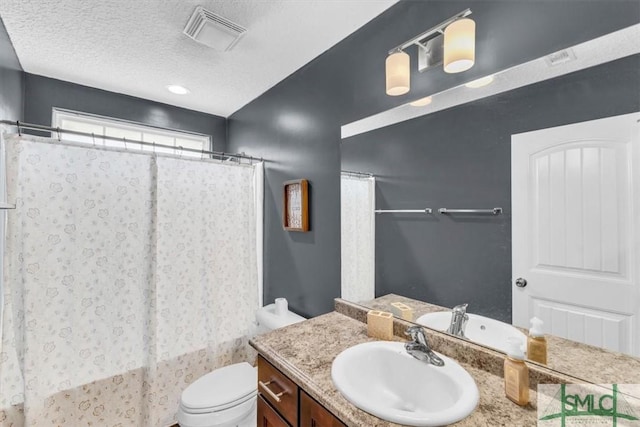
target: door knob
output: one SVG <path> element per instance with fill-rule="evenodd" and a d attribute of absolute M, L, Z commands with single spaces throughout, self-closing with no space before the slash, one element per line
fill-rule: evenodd
<path fill-rule="evenodd" d="M 523 288 L 527 286 L 527 282 L 526 279 L 522 278 L 518 278 L 517 280 L 516 278 L 515 285 L 518 287 Z"/>

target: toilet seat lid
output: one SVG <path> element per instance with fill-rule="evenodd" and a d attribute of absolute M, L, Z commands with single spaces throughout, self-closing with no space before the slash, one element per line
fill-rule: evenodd
<path fill-rule="evenodd" d="M 246 398 L 250 395 L 256 393 L 257 385 L 257 369 L 246 362 L 242 362 L 217 369 L 210 373 L 203 376 L 195 381 L 184 390 L 181 397 L 181 404 L 186 409 L 193 410 L 214 409 L 221 406 L 228 407 L 230 404 Z"/>

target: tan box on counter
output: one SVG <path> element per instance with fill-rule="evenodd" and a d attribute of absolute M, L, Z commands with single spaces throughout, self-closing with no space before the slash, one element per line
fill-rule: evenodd
<path fill-rule="evenodd" d="M 390 304 L 391 306 L 391 312 L 396 316 L 402 319 L 409 321 L 413 321 L 414 314 L 412 308 L 401 302 L 394 302 Z"/>
<path fill-rule="evenodd" d="M 391 313 L 378 310 L 370 310 L 367 314 L 367 322 L 368 336 L 374 338 L 385 340 L 393 340 L 393 314 Z"/>

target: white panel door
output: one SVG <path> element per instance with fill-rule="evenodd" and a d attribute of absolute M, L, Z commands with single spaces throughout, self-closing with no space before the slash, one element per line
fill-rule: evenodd
<path fill-rule="evenodd" d="M 544 332 L 612 350 L 640 356 L 640 178 L 640 113 L 624 115 L 519 134 L 512 136 L 512 200 L 513 324 L 528 328 L 530 318 L 536 315 L 546 323 Z"/>

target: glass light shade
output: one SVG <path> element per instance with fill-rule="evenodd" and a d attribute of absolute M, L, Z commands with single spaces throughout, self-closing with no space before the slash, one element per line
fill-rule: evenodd
<path fill-rule="evenodd" d="M 452 23 L 444 30 L 444 71 L 448 73 L 457 73 L 465 71 L 471 68 L 475 62 L 475 22 L 467 18 L 463 18 Z"/>
<path fill-rule="evenodd" d="M 469 82 L 464 85 L 469 88 L 478 88 L 486 86 L 490 84 L 494 81 L 494 77 L 495 76 L 491 75 Z"/>
<path fill-rule="evenodd" d="M 428 96 L 417 100 L 410 103 L 411 106 L 418 107 L 429 105 L 432 101 L 432 97 L 430 96 Z"/>
<path fill-rule="evenodd" d="M 387 95 L 394 96 L 405 94 L 410 91 L 410 58 L 408 54 L 402 51 L 398 51 L 388 56 L 385 63 L 386 77 L 386 91 Z"/>

